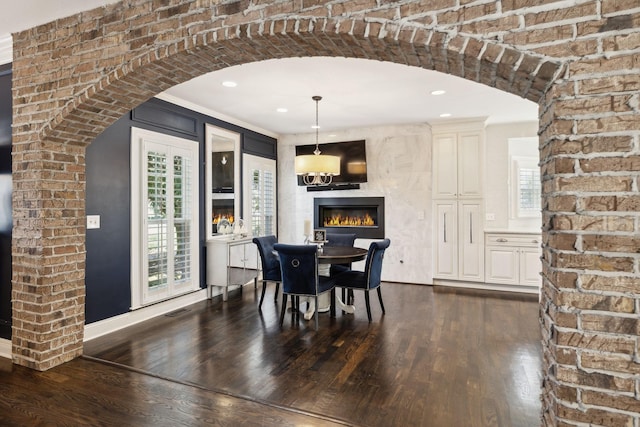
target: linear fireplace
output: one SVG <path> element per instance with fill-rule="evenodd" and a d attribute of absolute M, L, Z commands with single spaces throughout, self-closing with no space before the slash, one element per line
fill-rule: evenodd
<path fill-rule="evenodd" d="M 384 197 L 342 197 L 338 198 L 314 198 L 314 227 L 337 233 L 355 233 L 357 238 L 377 239 L 385 237 L 384 210 Z"/>

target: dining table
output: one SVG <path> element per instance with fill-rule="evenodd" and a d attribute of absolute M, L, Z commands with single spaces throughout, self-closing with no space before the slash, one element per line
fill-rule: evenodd
<path fill-rule="evenodd" d="M 347 246 L 325 246 L 321 245 L 318 249 L 318 275 L 330 276 L 330 268 L 332 264 L 348 264 L 362 260 L 366 258 L 368 251 L 362 248 Z M 331 301 L 330 292 L 322 293 L 318 298 L 318 312 L 326 312 L 330 310 Z M 336 307 L 347 313 L 353 314 L 355 311 L 355 306 L 345 304 L 337 293 L 336 296 Z M 309 303 L 307 309 L 304 313 L 304 319 L 309 320 L 313 317 L 315 310 L 315 298 L 309 298 Z"/>
<path fill-rule="evenodd" d="M 362 248 L 347 246 L 324 246 L 322 242 L 316 242 L 312 241 L 309 243 L 318 245 L 318 275 L 330 276 L 330 268 L 332 264 L 348 264 L 362 260 L 366 258 L 368 251 Z M 326 292 L 318 296 L 318 312 L 327 312 L 330 310 L 331 300 L 330 292 Z M 315 312 L 315 298 L 307 298 L 308 304 L 307 309 L 303 312 L 305 320 L 311 320 Z M 355 312 L 355 306 L 345 304 L 342 300 L 340 296 L 336 294 L 336 306 L 344 312 L 352 314 Z M 277 251 L 273 251 L 277 256 Z"/>

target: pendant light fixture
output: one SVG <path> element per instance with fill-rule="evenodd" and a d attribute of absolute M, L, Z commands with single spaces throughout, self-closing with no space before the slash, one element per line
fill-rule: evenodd
<path fill-rule="evenodd" d="M 332 182 L 333 176 L 340 175 L 340 156 L 322 155 L 319 146 L 318 104 L 322 97 L 320 96 L 313 96 L 312 98 L 316 103 L 316 122 L 315 126 L 316 132 L 316 147 L 313 154 L 296 156 L 295 161 L 295 173 L 302 176 L 305 185 L 328 185 Z"/>

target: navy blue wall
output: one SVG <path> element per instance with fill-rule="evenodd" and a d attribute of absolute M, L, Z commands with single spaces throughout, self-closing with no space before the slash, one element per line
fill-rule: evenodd
<path fill-rule="evenodd" d="M 242 152 L 276 159 L 276 140 L 249 130 L 219 120 L 157 99 L 152 99 L 121 118 L 94 140 L 87 150 L 86 160 L 87 182 L 86 215 L 101 215 L 101 229 L 87 230 L 86 247 L 87 251 L 86 274 L 86 323 L 90 323 L 128 312 L 131 303 L 130 266 L 130 143 L 131 127 L 141 128 L 198 141 L 200 145 L 200 188 L 204 189 L 205 124 L 209 123 L 241 134 Z M 201 287 L 205 287 L 204 261 L 205 241 L 204 219 L 200 224 L 201 270 Z M 200 191 L 201 218 L 205 218 L 205 193 Z"/>
<path fill-rule="evenodd" d="M 12 119 L 11 64 L 0 65 L 0 338 L 10 339 L 11 335 L 11 207 L 11 125 Z"/>

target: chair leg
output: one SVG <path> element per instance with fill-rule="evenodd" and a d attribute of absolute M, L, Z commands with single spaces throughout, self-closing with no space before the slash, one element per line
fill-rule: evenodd
<path fill-rule="evenodd" d="M 381 292 L 381 288 L 382 287 L 378 286 L 377 291 L 380 304 L 382 311 L 383 314 L 387 313 L 385 311 L 385 310 L 382 298 Z"/>
<path fill-rule="evenodd" d="M 370 305 L 369 292 L 368 290 L 365 290 L 365 300 L 367 313 L 369 322 L 373 321 L 372 320 Z"/>
<path fill-rule="evenodd" d="M 346 298 L 347 292 L 346 288 L 342 288 L 341 297 L 342 295 L 342 300 L 345 305 L 348 305 L 348 301 Z M 343 311 L 342 309 L 342 315 L 346 314 L 345 313 L 344 309 Z"/>
<path fill-rule="evenodd" d="M 354 294 L 353 289 L 348 289 L 348 303 L 349 305 L 353 305 L 354 303 Z"/>
<path fill-rule="evenodd" d="M 286 309 L 287 298 L 287 294 L 283 294 L 283 298 L 281 311 L 280 316 L 280 327 L 282 327 L 285 313 Z"/>
<path fill-rule="evenodd" d="M 291 298 L 292 298 L 291 317 L 291 321 L 292 325 L 296 322 L 297 316 L 298 307 L 299 303 L 299 297 L 295 295 L 292 295 Z"/>
<path fill-rule="evenodd" d="M 316 294 L 315 299 L 315 310 L 314 314 L 315 320 L 315 329 L 317 332 L 319 324 L 318 316 L 319 318 L 318 305 L 318 297 Z"/>
<path fill-rule="evenodd" d="M 330 316 L 333 318 L 337 317 L 336 316 L 336 306 L 335 301 L 336 295 L 335 288 L 332 288 L 330 292 L 331 293 L 330 300 Z"/>
<path fill-rule="evenodd" d="M 274 301 L 277 301 L 279 291 L 280 283 L 281 282 L 276 282 L 276 285 L 274 297 Z"/>
<path fill-rule="evenodd" d="M 267 283 L 266 281 L 262 281 L 262 289 L 261 296 L 259 304 L 259 309 L 261 309 L 261 305 L 262 305 L 265 294 Z"/>

